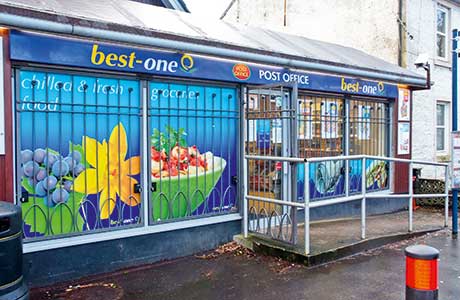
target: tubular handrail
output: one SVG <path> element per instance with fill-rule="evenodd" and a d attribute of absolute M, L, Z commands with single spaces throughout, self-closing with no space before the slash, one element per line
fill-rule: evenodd
<path fill-rule="evenodd" d="M 247 170 L 247 164 L 249 160 L 275 161 L 278 162 L 289 162 L 297 164 L 303 164 L 304 170 L 304 203 L 298 202 L 294 199 L 290 201 L 250 195 L 247 192 L 247 187 L 245 187 L 244 207 L 243 211 L 245 224 L 244 229 L 244 236 L 247 237 L 248 233 L 248 200 L 259 201 L 288 206 L 297 209 L 304 209 L 304 243 L 306 256 L 310 253 L 310 208 L 314 208 L 348 202 L 352 201 L 361 200 L 361 238 L 365 240 L 366 234 L 366 198 L 375 199 L 383 198 L 394 199 L 408 198 L 409 213 L 408 228 L 409 232 L 413 230 L 413 199 L 418 198 L 444 197 L 444 227 L 448 225 L 448 172 L 449 163 L 441 163 L 397 158 L 366 155 L 354 155 L 325 157 L 305 158 L 252 155 L 245 155 L 245 173 Z M 338 161 L 343 160 L 347 163 L 352 160 L 361 160 L 362 166 L 366 166 L 366 159 L 375 160 L 405 163 L 409 164 L 408 181 L 408 192 L 399 194 L 385 193 L 381 193 L 381 191 L 367 191 L 366 180 L 366 172 L 364 167 L 362 168 L 361 179 L 361 192 L 353 195 L 349 195 L 349 185 L 348 180 L 345 180 L 345 195 L 321 200 L 310 201 L 310 181 L 310 175 L 309 168 L 311 163 L 330 161 Z M 414 164 L 443 167 L 445 171 L 444 175 L 445 179 L 445 188 L 443 193 L 417 194 L 413 193 L 412 173 Z M 350 168 L 345 168 L 343 176 L 349 177 L 350 173 Z"/>
<path fill-rule="evenodd" d="M 268 202 L 276 204 L 286 205 L 296 207 L 304 208 L 304 204 L 303 204 L 299 202 L 293 202 L 284 200 L 280 200 L 271 198 L 254 196 L 250 195 L 248 195 L 245 197 L 249 200 L 254 200 L 259 201 Z"/>
<path fill-rule="evenodd" d="M 432 162 L 430 161 L 414 160 L 399 158 L 378 156 L 364 155 L 348 155 L 324 157 L 302 158 L 292 157 L 272 156 L 250 155 L 245 155 L 245 159 L 254 160 L 272 161 L 283 162 L 295 162 L 299 163 L 304 162 L 317 162 L 328 161 L 351 160 L 358 160 L 363 158 L 376 160 L 397 162 L 419 164 L 437 166 L 449 166 L 449 163 Z"/>

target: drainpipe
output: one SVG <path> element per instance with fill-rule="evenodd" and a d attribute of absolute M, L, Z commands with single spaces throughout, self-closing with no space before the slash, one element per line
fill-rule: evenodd
<path fill-rule="evenodd" d="M 300 69 L 352 76 L 356 77 L 382 80 L 416 86 L 425 86 L 425 80 L 413 77 L 408 77 L 403 75 L 382 73 L 375 71 L 361 70 L 348 67 L 330 65 L 272 56 L 264 54 L 260 54 L 237 50 L 229 49 L 197 44 L 190 42 L 177 41 L 112 31 L 60 23 L 4 13 L 0 13 L 0 24 L 27 29 L 87 37 L 105 40 L 109 40 L 127 43 L 168 49 L 172 49 L 183 52 L 189 52 L 256 62 L 273 65 L 277 65 L 289 68 Z"/>
<path fill-rule="evenodd" d="M 399 27 L 398 25 L 399 39 L 398 60 L 398 65 L 404 68 L 406 67 L 406 62 L 404 58 L 405 53 L 407 49 L 406 41 L 407 43 L 406 35 L 404 31 L 403 25 L 406 21 L 405 12 L 404 5 L 405 7 L 405 0 L 398 0 L 398 21 Z"/>
<path fill-rule="evenodd" d="M 284 0 L 284 27 L 288 26 L 287 25 L 287 0 Z"/>
<path fill-rule="evenodd" d="M 416 65 L 417 68 L 421 67 L 422 68 L 426 71 L 426 82 L 424 86 L 422 87 L 413 87 L 412 89 L 413 91 L 426 90 L 430 90 L 431 88 L 432 83 L 431 80 L 431 65 L 428 63 L 426 63 L 421 66 Z"/>
<path fill-rule="evenodd" d="M 457 29 L 454 29 L 452 32 L 452 89 L 452 131 L 458 131 L 458 86 L 459 85 L 458 80 L 458 43 L 459 33 Z M 458 198 L 459 190 L 456 188 L 452 188 L 452 233 L 455 238 L 458 234 Z M 445 184 L 447 185 L 447 181 Z"/>

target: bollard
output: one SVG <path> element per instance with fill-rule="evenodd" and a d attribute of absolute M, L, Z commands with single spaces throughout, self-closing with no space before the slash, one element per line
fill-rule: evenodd
<path fill-rule="evenodd" d="M 439 251 L 432 247 L 424 245 L 413 245 L 415 246 L 410 246 L 405 249 L 406 261 L 406 300 L 438 300 L 438 263 Z"/>

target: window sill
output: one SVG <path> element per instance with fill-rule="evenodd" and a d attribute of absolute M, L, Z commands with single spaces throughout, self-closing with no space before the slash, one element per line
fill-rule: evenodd
<path fill-rule="evenodd" d="M 452 67 L 452 65 L 450 60 L 446 60 L 438 58 L 435 58 L 434 61 L 434 65 L 439 67 L 448 68 L 450 71 Z"/>
<path fill-rule="evenodd" d="M 193 227 L 209 225 L 241 220 L 243 218 L 237 213 L 231 213 L 231 214 L 216 216 L 205 217 L 196 219 L 152 225 L 146 225 L 134 228 L 95 233 L 84 234 L 82 235 L 70 237 L 63 237 L 54 239 L 39 241 L 33 241 L 23 244 L 23 253 L 30 253 L 54 249 L 93 243 L 131 237 L 157 233 L 191 228 Z"/>
<path fill-rule="evenodd" d="M 446 152 L 448 151 L 444 151 L 442 152 L 437 152 L 436 154 L 436 158 L 437 162 L 450 162 L 450 155 Z"/>

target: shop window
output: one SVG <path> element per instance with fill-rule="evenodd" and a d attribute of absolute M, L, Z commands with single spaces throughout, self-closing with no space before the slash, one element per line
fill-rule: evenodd
<path fill-rule="evenodd" d="M 273 89 L 251 89 L 246 96 L 245 115 L 246 113 L 246 130 L 245 139 L 246 153 L 251 155 L 266 156 L 291 156 L 286 152 L 282 152 L 289 150 L 291 138 L 290 121 L 294 112 L 288 107 L 290 104 L 288 91 L 281 88 L 275 88 Z M 267 161 L 263 160 L 248 160 L 248 180 L 249 194 L 255 196 L 267 197 L 281 199 L 281 174 L 286 166 L 280 162 Z M 260 202 L 256 205 L 262 205 Z"/>
<path fill-rule="evenodd" d="M 436 150 L 439 152 L 446 152 L 447 150 L 447 131 L 448 133 L 447 126 L 448 122 L 447 118 L 448 114 L 448 104 L 444 103 L 438 102 L 436 106 Z"/>
<path fill-rule="evenodd" d="M 246 153 L 263 156 L 290 156 L 283 149 L 289 149 L 291 139 L 296 139 L 298 150 L 296 157 L 310 158 L 315 157 L 327 157 L 345 155 L 358 155 L 387 156 L 389 147 L 389 107 L 387 102 L 371 100 L 346 100 L 340 97 L 301 94 L 296 101 L 291 102 L 297 106 L 292 108 L 285 104 L 285 94 L 259 91 L 259 93 L 249 94 L 246 109 L 247 126 L 246 137 Z M 346 164 L 344 160 L 331 161 L 326 160 L 311 163 L 309 171 L 310 199 L 314 201 L 330 197 L 343 196 L 345 191 L 344 169 Z M 286 184 L 281 181 L 281 174 L 287 174 L 287 164 L 261 160 L 248 161 L 249 175 L 249 195 L 285 199 L 282 194 L 287 192 Z M 364 167 L 360 158 L 349 162 L 349 194 L 361 192 L 362 173 L 363 166 L 366 172 L 366 186 L 368 190 L 380 190 L 388 188 L 388 162 L 372 159 L 368 159 Z M 304 168 L 297 168 L 297 196 L 300 202 L 304 196 Z M 287 126 L 296 113 L 297 122 L 296 135 Z M 269 212 L 271 207 L 257 203 L 257 212 L 262 208 Z M 349 117 L 345 115 L 345 101 L 349 101 L 350 112 Z M 349 125 L 349 136 L 346 135 L 347 129 Z"/>
<path fill-rule="evenodd" d="M 298 122 L 297 135 L 299 153 L 300 157 L 323 157 L 340 155 L 344 153 L 344 100 L 340 98 L 330 97 L 304 96 L 298 98 L 297 116 Z"/>
<path fill-rule="evenodd" d="M 349 147 L 348 151 L 350 155 L 388 156 L 389 142 L 389 130 L 390 124 L 389 107 L 388 103 L 383 101 L 352 99 L 349 102 L 349 132 L 348 141 Z M 365 171 L 366 189 L 370 191 L 382 190 L 388 188 L 389 165 L 388 162 L 375 159 L 366 159 Z M 350 183 L 350 194 L 361 192 L 362 161 L 358 160 L 350 160 L 349 164 L 350 172 L 349 185 Z"/>
<path fill-rule="evenodd" d="M 437 58 L 444 60 L 448 60 L 448 56 L 449 50 L 448 52 L 449 38 L 449 9 L 443 6 L 439 5 L 437 6 L 436 21 L 436 54 Z"/>
<path fill-rule="evenodd" d="M 21 70 L 18 74 L 18 88 L 16 101 L 18 154 L 18 198 L 23 214 L 25 240 L 133 227 L 148 222 L 152 223 L 235 212 L 237 200 L 238 148 L 238 130 L 239 114 L 236 88 L 159 82 L 149 82 L 149 99 L 142 100 L 141 81 L 110 77 L 101 77 L 64 73 Z M 141 162 L 144 156 L 151 158 L 145 168 Z M 144 135 L 141 124 L 148 124 L 149 131 Z M 142 185 L 145 170 L 149 186 Z M 142 219 L 148 209 L 149 220 Z M 147 199 L 142 199 L 142 191 L 146 191 Z M 147 110 L 142 109 L 145 102 Z"/>
<path fill-rule="evenodd" d="M 298 122 L 297 133 L 299 156 L 304 158 L 337 156 L 345 154 L 345 102 L 343 98 L 337 97 L 312 96 L 308 95 L 300 95 L 297 102 L 297 118 Z M 314 201 L 328 197 L 344 195 L 343 175 L 344 161 L 324 161 L 310 164 L 310 199 Z M 304 169 L 300 168 L 297 172 L 298 176 L 297 185 L 297 194 L 300 201 L 302 201 L 304 194 Z"/>
<path fill-rule="evenodd" d="M 140 85 L 138 81 L 113 78 L 30 71 L 19 71 L 16 107 L 18 126 L 17 130 L 19 191 L 24 222 L 23 231 L 26 239 L 113 229 L 141 223 L 141 209 L 143 202 L 137 186 L 140 182 L 140 162 L 141 146 L 140 115 L 142 108 L 140 100 Z"/>
<path fill-rule="evenodd" d="M 386 156 L 388 147 L 388 128 L 390 122 L 388 112 L 388 104 L 383 102 L 356 100 L 350 100 L 350 138 L 349 143 L 350 147 L 349 152 L 350 155 L 359 155 L 361 154 L 377 156 Z"/>
<path fill-rule="evenodd" d="M 388 156 L 389 142 L 389 129 L 390 125 L 389 108 L 388 103 L 380 101 L 362 100 L 353 100 L 350 100 L 350 118 L 349 155 Z M 365 168 L 366 178 L 366 187 L 368 191 L 382 190 L 388 188 L 389 166 L 388 162 L 375 159 L 367 159 Z M 350 193 L 361 192 L 361 175 L 362 163 L 357 160 L 350 160 L 350 167 L 351 171 L 350 178 Z"/>
<path fill-rule="evenodd" d="M 208 216 L 212 214 L 236 211 L 237 189 L 236 181 L 238 161 L 237 157 L 239 141 L 237 131 L 239 118 L 236 88 L 165 82 L 149 82 L 150 91 L 148 108 L 150 147 L 150 210 L 151 222 L 159 222 L 174 219 L 181 219 L 189 217 Z"/>

